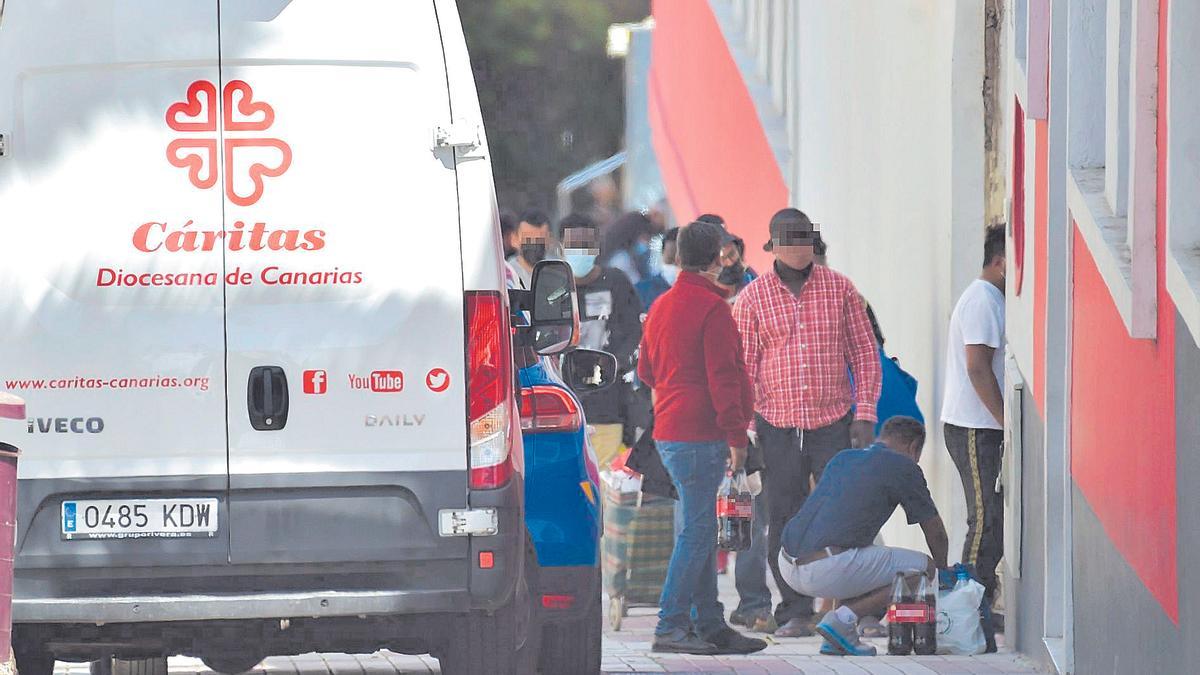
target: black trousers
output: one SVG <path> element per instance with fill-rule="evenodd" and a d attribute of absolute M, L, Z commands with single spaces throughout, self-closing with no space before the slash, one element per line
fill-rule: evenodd
<path fill-rule="evenodd" d="M 961 478 L 966 498 L 968 530 L 961 561 L 974 566 L 989 598 L 993 598 L 997 584 L 996 570 L 1003 553 L 1003 496 L 995 488 L 1001 468 L 1003 431 L 991 429 L 972 429 L 944 424 L 945 444 Z"/>
<path fill-rule="evenodd" d="M 763 472 L 764 486 L 768 507 L 768 563 L 781 594 L 782 600 L 775 610 L 776 621 L 781 625 L 794 618 L 810 618 L 813 614 L 813 598 L 795 592 L 781 576 L 778 563 L 782 531 L 790 519 L 799 511 L 810 492 L 809 478 L 819 481 L 827 462 L 839 452 L 850 447 L 850 425 L 852 417 L 850 413 L 828 426 L 811 430 L 775 427 L 756 414 L 756 428 L 759 444 L 763 451 L 765 468 Z"/>

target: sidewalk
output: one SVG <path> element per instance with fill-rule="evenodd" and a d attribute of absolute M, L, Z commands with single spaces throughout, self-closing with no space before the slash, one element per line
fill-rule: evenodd
<path fill-rule="evenodd" d="M 1026 660 L 1010 652 L 973 657 L 931 656 L 852 658 L 826 657 L 818 654 L 821 640 L 817 638 L 771 640 L 772 644 L 764 651 L 754 655 L 709 657 L 654 654 L 650 652 L 656 610 L 652 608 L 635 608 L 630 610 L 620 632 L 612 632 L 606 617 L 602 669 L 606 672 L 667 673 L 825 674 L 950 675 L 994 675 L 1002 673 L 1038 673 Z M 266 659 L 254 672 L 266 675 L 392 675 L 402 673 L 438 673 L 437 661 L 429 656 L 407 656 L 382 652 L 371 655 L 310 655 Z M 175 658 L 170 661 L 170 675 L 212 675 L 197 659 Z M 728 609 L 737 605 L 732 574 L 719 577 L 722 600 Z M 55 675 L 90 675 L 87 664 L 60 664 Z M 886 640 L 872 640 L 881 654 L 886 651 Z"/>
<path fill-rule="evenodd" d="M 620 632 L 615 633 L 606 625 L 602 670 L 607 672 L 723 673 L 787 674 L 838 674 L 939 675 L 964 675 L 1038 672 L 1029 662 L 1010 652 L 973 657 L 943 656 L 875 657 L 851 658 L 820 656 L 819 649 L 822 641 L 819 637 L 790 639 L 768 637 L 769 646 L 766 650 L 750 656 L 699 656 L 657 655 L 650 652 L 656 616 L 653 608 L 630 609 Z M 722 601 L 728 611 L 737 606 L 737 598 L 732 573 L 718 577 Z M 876 646 L 880 654 L 886 654 L 886 639 L 868 640 Z"/>

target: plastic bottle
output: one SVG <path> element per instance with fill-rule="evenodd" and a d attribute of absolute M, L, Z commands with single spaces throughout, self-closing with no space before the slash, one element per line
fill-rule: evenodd
<path fill-rule="evenodd" d="M 741 542 L 743 547 L 737 550 L 748 550 L 753 544 L 754 497 L 749 483 L 749 479 L 744 471 L 740 471 L 733 476 L 738 493 L 737 502 L 737 514 L 741 535 Z"/>
<path fill-rule="evenodd" d="M 930 581 L 926 576 L 922 575 L 917 589 L 917 602 L 925 606 L 925 616 L 923 622 L 913 624 L 913 652 L 919 655 L 934 655 L 937 650 L 936 584 Z"/>
<path fill-rule="evenodd" d="M 732 472 L 727 472 L 718 492 L 716 508 L 718 521 L 718 546 L 721 550 L 730 551 L 737 551 L 749 548 L 748 544 L 743 543 L 743 533 L 742 520 L 739 515 L 739 491 Z"/>
<path fill-rule="evenodd" d="M 901 617 L 897 615 L 897 609 L 911 603 L 908 586 L 902 572 L 898 572 L 894 580 L 888 613 L 888 655 L 909 655 L 913 647 L 913 624 L 901 620 Z"/>

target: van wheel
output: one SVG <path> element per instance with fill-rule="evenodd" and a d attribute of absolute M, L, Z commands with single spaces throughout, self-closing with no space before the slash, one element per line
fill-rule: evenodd
<path fill-rule="evenodd" d="M 533 635 L 533 607 L 528 583 L 523 578 L 519 583 L 513 598 L 508 604 L 490 615 L 484 612 L 472 612 L 462 619 L 453 622 L 446 632 L 451 638 L 442 644 L 438 656 L 443 675 L 476 675 L 480 673 L 494 673 L 498 675 L 526 675 L 531 672 L 539 650 L 540 635 Z M 519 637 L 523 629 L 526 633 L 525 645 L 519 644 Z"/>
<path fill-rule="evenodd" d="M 540 665 L 542 673 L 575 673 L 592 675 L 600 672 L 601 662 L 603 619 L 603 605 L 599 599 L 594 599 L 585 617 L 569 622 L 546 624 L 541 653 Z"/>
<path fill-rule="evenodd" d="M 211 670 L 224 675 L 238 675 L 252 670 L 263 660 L 257 656 L 249 655 L 228 655 L 205 657 L 201 658 L 202 663 Z"/>
<path fill-rule="evenodd" d="M 517 605 L 516 620 L 516 635 L 525 635 L 525 640 L 518 651 L 516 659 L 516 673 L 536 673 L 540 656 L 543 634 L 542 613 L 536 589 L 538 588 L 539 570 L 536 554 L 532 541 L 527 538 L 526 557 L 524 567 L 524 578 L 518 586 L 517 601 L 522 604 Z"/>
<path fill-rule="evenodd" d="M 536 587 L 537 569 L 536 553 L 527 533 L 524 569 L 510 602 L 490 615 L 484 612 L 472 612 L 464 618 L 454 620 L 444 632 L 451 638 L 441 644 L 437 655 L 442 675 L 475 675 L 479 673 L 502 675 L 528 675 L 535 672 L 538 659 L 541 652 L 542 636 L 540 617 L 532 589 Z M 526 639 L 520 641 L 522 633 Z"/>
<path fill-rule="evenodd" d="M 25 642 L 18 642 L 12 645 L 18 672 L 22 675 L 53 675 L 55 663 L 54 656 L 38 648 L 34 648 Z"/>
<path fill-rule="evenodd" d="M 447 633 L 453 636 L 442 645 L 438 657 L 443 675 L 474 675 L 480 673 L 495 673 L 499 675 L 516 675 L 516 624 L 511 606 L 507 606 L 489 616 L 483 612 L 472 612 L 464 618 L 447 626 Z"/>
<path fill-rule="evenodd" d="M 149 657 L 133 659 L 127 659 L 113 658 L 111 671 L 112 675 L 168 675 L 168 661 L 166 656 L 160 657 Z"/>

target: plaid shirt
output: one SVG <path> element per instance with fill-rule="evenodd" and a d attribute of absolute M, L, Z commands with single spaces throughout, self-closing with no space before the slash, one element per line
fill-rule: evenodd
<path fill-rule="evenodd" d="M 876 407 L 881 391 L 881 369 L 875 338 L 861 298 L 849 279 L 825 266 L 815 265 L 798 298 L 786 286 L 774 270 L 762 275 L 739 294 L 733 312 L 741 336 L 746 364 L 755 394 L 755 411 L 773 426 L 784 428 L 818 429 L 839 420 L 857 402 L 856 419 L 876 422 Z"/>

